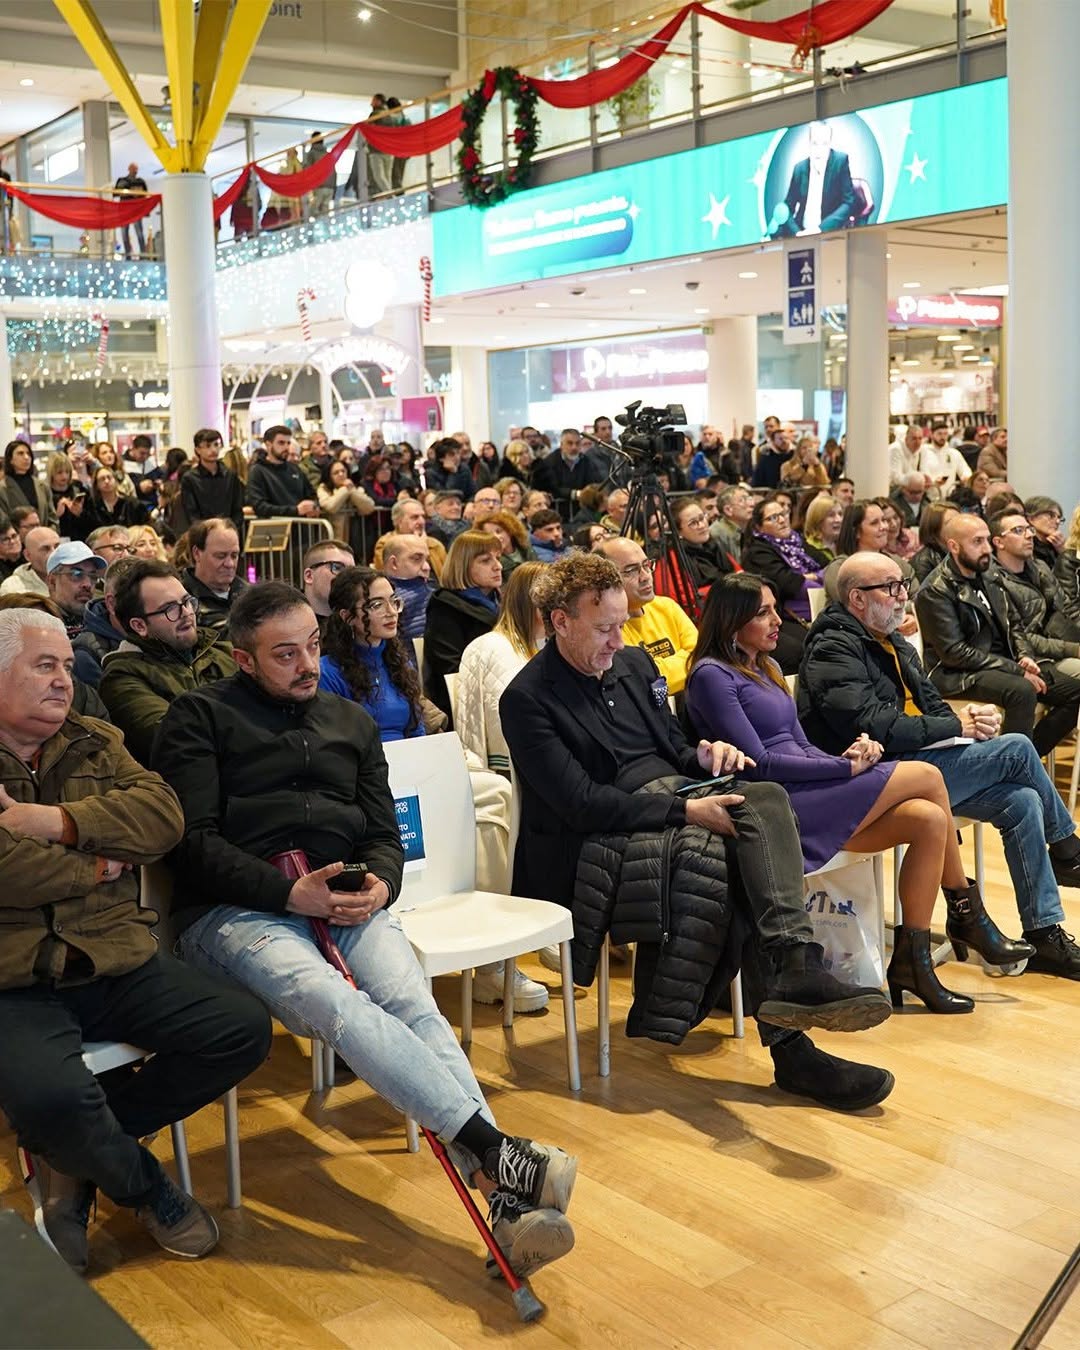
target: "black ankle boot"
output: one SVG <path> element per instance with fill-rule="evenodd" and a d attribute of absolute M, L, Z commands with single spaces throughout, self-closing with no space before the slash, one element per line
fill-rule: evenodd
<path fill-rule="evenodd" d="M 902 1008 L 904 989 L 917 995 L 931 1012 L 945 1014 L 971 1013 L 975 1002 L 970 998 L 949 992 L 937 979 L 931 956 L 929 931 L 898 926 L 894 931 L 894 952 L 887 971 L 887 980 L 893 1007 Z"/>
<path fill-rule="evenodd" d="M 770 1047 L 777 1086 L 787 1092 L 806 1097 L 833 1109 L 853 1111 L 867 1108 L 884 1100 L 892 1090 L 895 1080 L 892 1073 L 878 1067 L 847 1061 L 827 1054 L 816 1047 L 806 1035 L 801 1034 Z"/>
<path fill-rule="evenodd" d="M 1025 938 L 1029 939 L 1035 948 L 1035 954 L 1028 962 L 1027 971 L 1035 973 L 1046 973 L 1080 981 L 1080 950 L 1073 936 L 1065 931 L 1060 925 L 1052 925 L 1041 929 L 1025 931 Z"/>
<path fill-rule="evenodd" d="M 890 1015 L 889 1003 L 880 989 L 859 987 L 843 983 L 824 969 L 822 947 L 816 943 L 801 943 L 781 949 L 775 956 L 779 970 L 756 1014 L 759 1020 L 797 1030 L 816 1027 L 837 1031 L 858 1031 L 877 1025 Z"/>
<path fill-rule="evenodd" d="M 943 888 L 948 910 L 946 933 L 951 942 L 958 961 L 966 961 L 970 947 L 990 965 L 1003 966 L 1015 964 L 1034 955 L 1034 947 L 1026 941 L 1014 941 L 1005 937 L 985 910 L 978 885 L 968 877 L 966 889 Z"/>

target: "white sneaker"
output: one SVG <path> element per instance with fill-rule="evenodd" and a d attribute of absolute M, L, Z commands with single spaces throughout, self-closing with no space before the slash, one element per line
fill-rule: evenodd
<path fill-rule="evenodd" d="M 529 979 L 519 970 L 515 970 L 514 985 L 514 1013 L 531 1013 L 540 1011 L 547 1007 L 549 999 L 548 990 L 544 985 Z M 503 998 L 504 968 L 501 962 L 493 966 L 478 970 L 474 973 L 473 986 L 473 1001 L 482 1004 L 500 1004 Z"/>
<path fill-rule="evenodd" d="M 561 961 L 560 948 L 558 944 L 552 944 L 539 950 L 539 958 L 541 965 L 554 972 L 561 974 Z"/>

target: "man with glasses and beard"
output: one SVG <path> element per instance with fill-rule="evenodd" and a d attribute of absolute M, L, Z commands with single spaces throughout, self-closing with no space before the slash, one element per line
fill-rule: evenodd
<path fill-rule="evenodd" d="M 122 730 L 128 750 L 144 765 L 148 765 L 154 732 L 171 703 L 183 692 L 222 679 L 237 670 L 232 651 L 219 632 L 197 628 L 198 600 L 189 594 L 174 567 L 158 560 L 139 560 L 124 572 L 114 592 L 114 612 L 127 636 L 115 652 L 105 656 L 99 691 L 114 724 Z"/>
<path fill-rule="evenodd" d="M 1059 885 L 1080 886 L 1080 838 L 1031 741 L 1023 735 L 998 735 L 1001 717 L 994 705 L 972 702 L 955 712 L 925 674 L 914 648 L 897 631 L 905 613 L 906 589 L 898 563 L 884 554 L 863 552 L 844 560 L 838 575 L 839 600 L 818 617 L 807 636 L 799 676 L 799 717 L 809 739 L 828 753 L 839 754 L 862 733 L 882 744 L 885 759 L 918 759 L 935 765 L 943 775 L 954 815 L 991 823 L 1002 832 L 1005 855 L 1027 941 L 1037 949 L 1026 968 L 1080 980 L 1080 948 L 1064 930 Z M 970 894 L 949 900 L 950 920 L 978 927 L 982 899 Z M 957 737 L 970 738 L 971 744 L 933 746 Z"/>

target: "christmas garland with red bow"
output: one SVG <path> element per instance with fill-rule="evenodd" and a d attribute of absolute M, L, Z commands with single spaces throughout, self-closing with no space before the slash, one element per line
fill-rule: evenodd
<path fill-rule="evenodd" d="M 529 79 L 514 67 L 501 67 L 486 73 L 484 81 L 462 101 L 462 128 L 457 159 L 463 196 L 466 203 L 481 208 L 486 208 L 501 202 L 510 194 L 528 187 L 532 177 L 532 160 L 539 143 L 539 126 L 537 114 L 537 95 Z M 513 136 L 517 159 L 506 169 L 490 174 L 484 172 L 479 147 L 480 129 L 490 101 L 496 92 L 514 105 L 515 114 Z"/>

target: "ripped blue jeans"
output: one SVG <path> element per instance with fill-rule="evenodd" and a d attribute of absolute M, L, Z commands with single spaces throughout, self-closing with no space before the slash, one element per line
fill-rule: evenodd
<path fill-rule="evenodd" d="M 255 994 L 291 1033 L 328 1042 L 357 1075 L 395 1107 L 446 1141 L 456 1166 L 468 1177 L 479 1168 L 479 1159 L 453 1141 L 463 1125 L 478 1112 L 494 1123 L 471 1067 L 451 1027 L 440 1013 L 409 943 L 392 911 L 379 910 L 366 923 L 354 927 L 331 926 L 331 932 L 360 988 L 354 989 L 323 959 L 304 916 L 245 910 L 222 904 L 197 920 L 180 937 L 179 950 L 184 959 L 211 973 L 225 976 Z"/>

